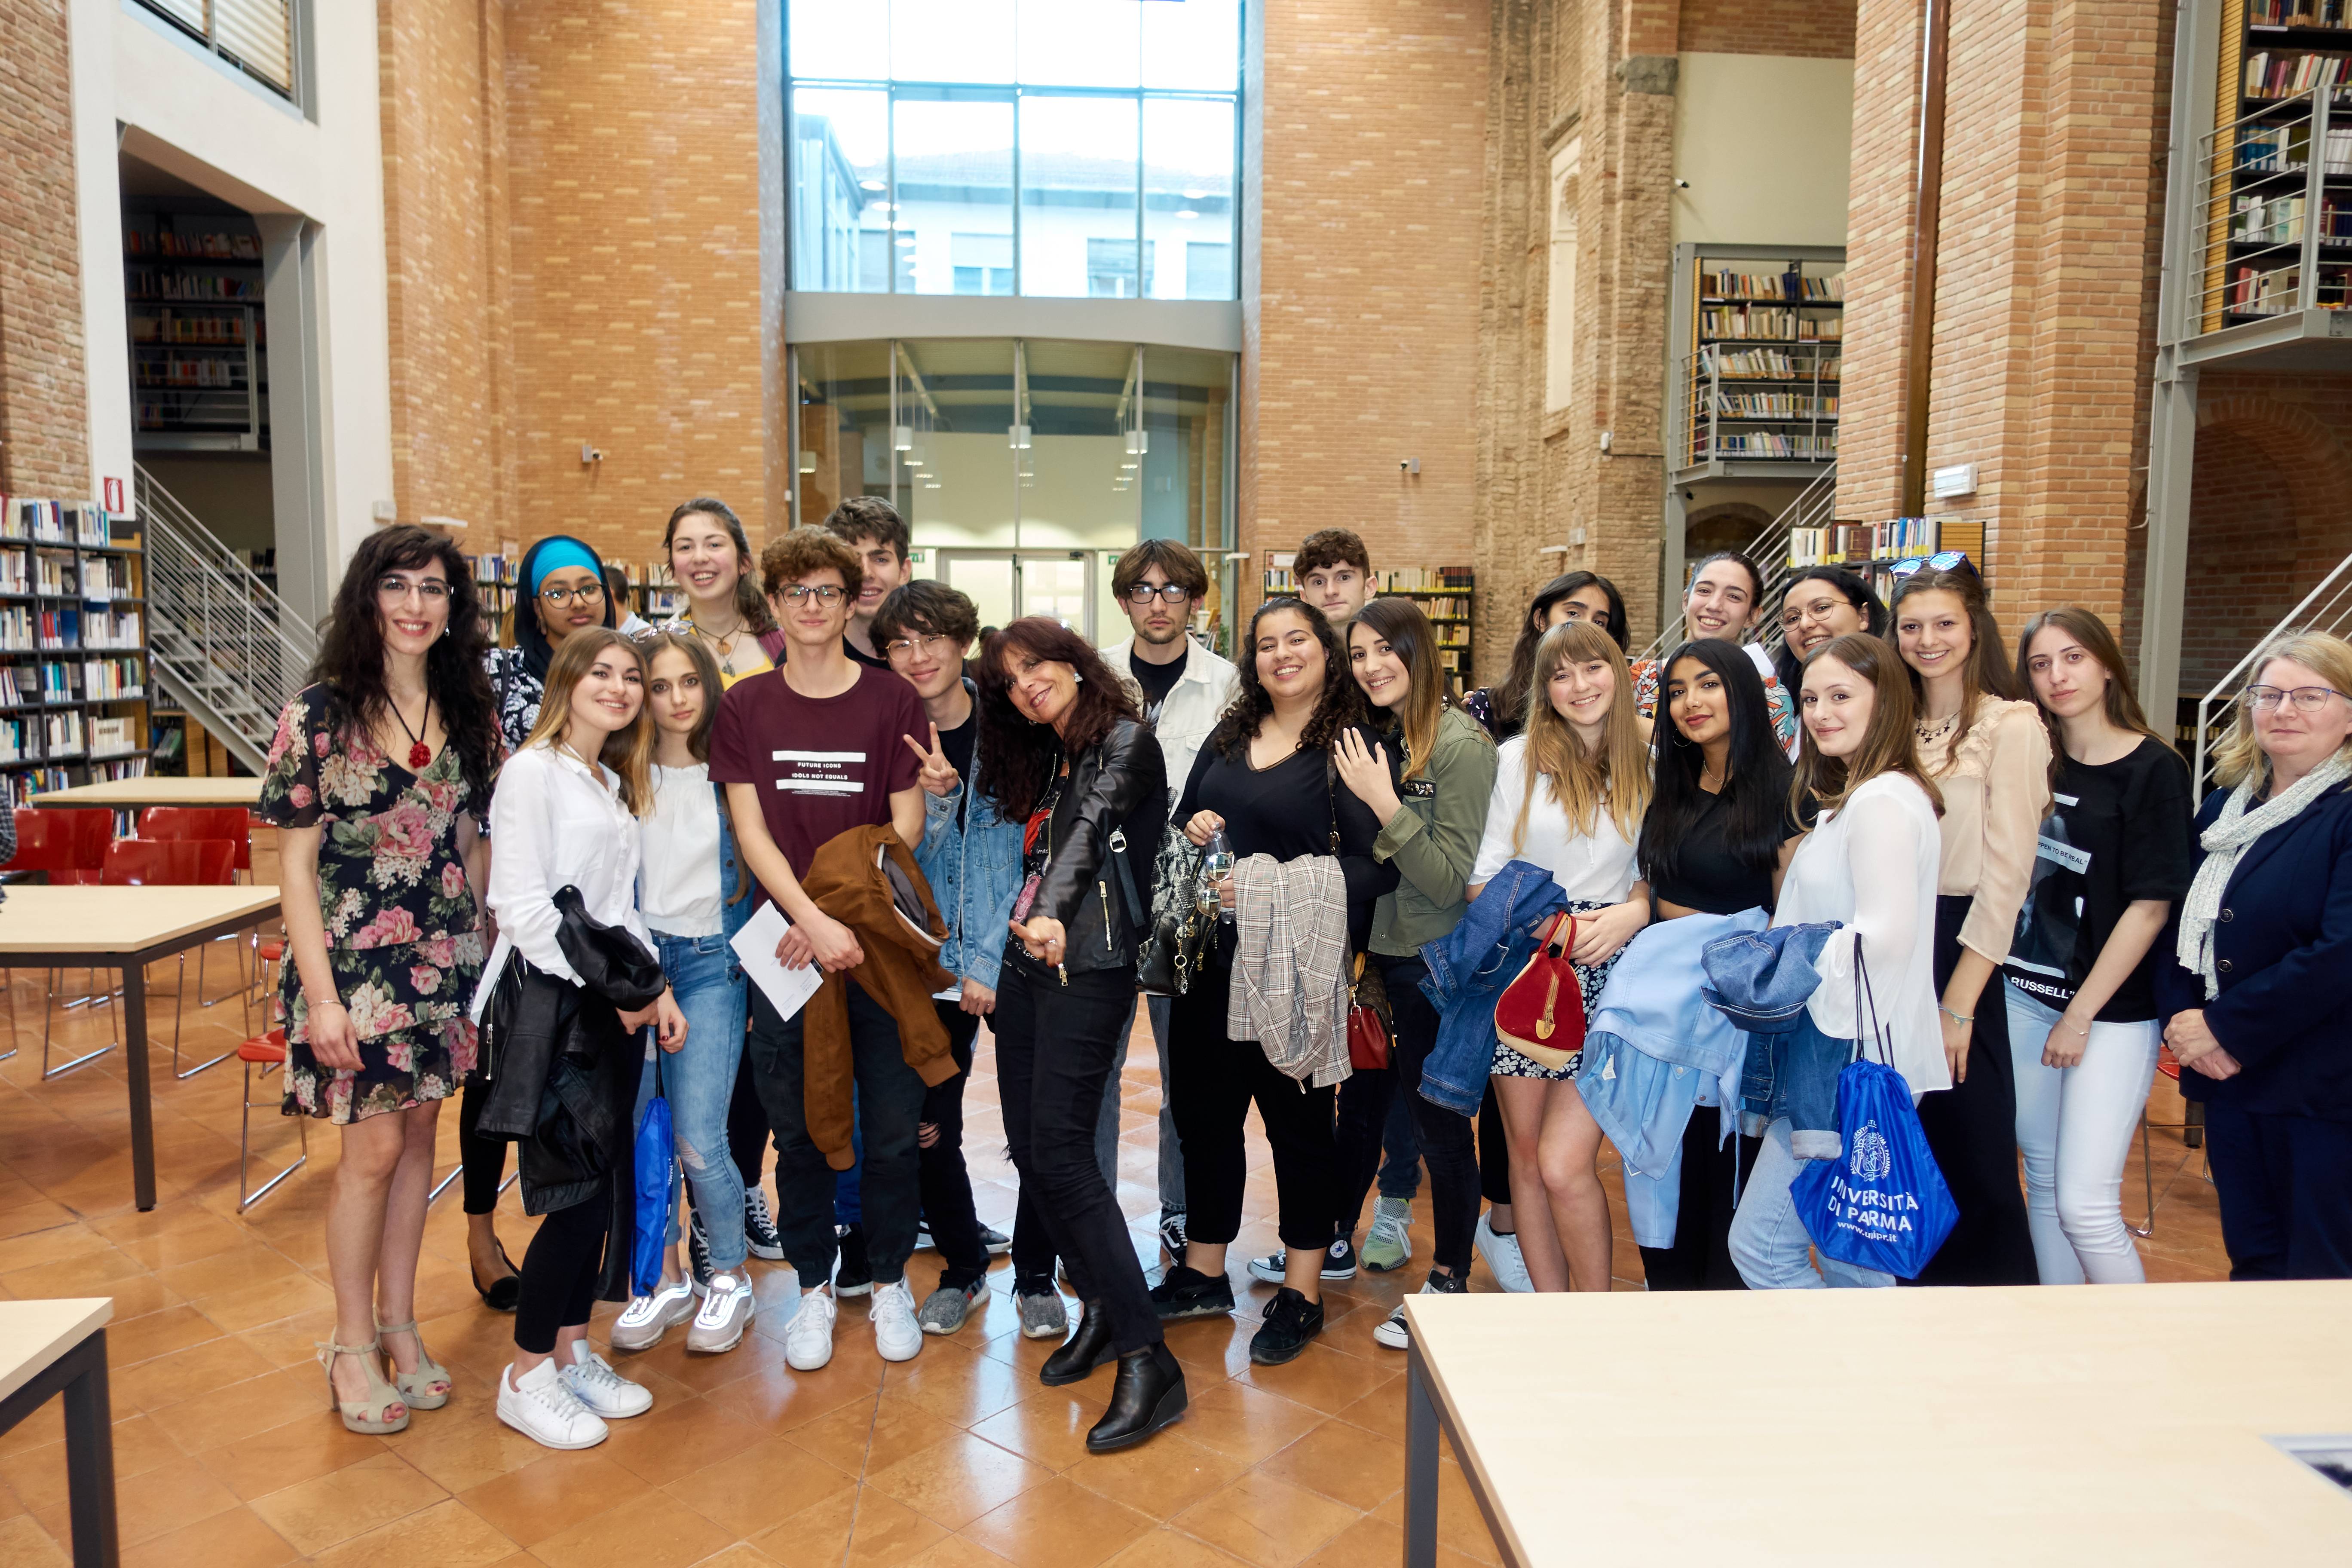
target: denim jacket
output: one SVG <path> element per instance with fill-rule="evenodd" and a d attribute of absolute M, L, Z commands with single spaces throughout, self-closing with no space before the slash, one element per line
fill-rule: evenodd
<path fill-rule="evenodd" d="M 1515 858 L 1494 875 L 1452 931 L 1420 949 L 1429 972 L 1420 986 L 1441 1016 L 1437 1039 L 1423 1067 L 1421 1094 L 1433 1104 L 1468 1117 L 1477 1114 L 1492 1070 L 1496 1042 L 1494 1023 L 1495 1005 L 1502 990 L 1524 967 L 1536 948 L 1536 927 L 1548 916 L 1567 908 L 1565 895 L 1549 869 Z"/>
<path fill-rule="evenodd" d="M 993 989 L 998 984 L 1012 910 L 1021 885 L 1023 825 L 1001 820 L 994 800 L 977 792 L 982 762 L 976 751 L 971 775 L 947 796 L 925 795 L 925 826 L 916 860 L 950 931 L 939 956 L 940 965 L 956 976 Z M 960 829 L 957 809 L 966 792 L 971 792 L 970 808 Z M 976 696 L 974 683 L 967 678 L 965 687 Z"/>

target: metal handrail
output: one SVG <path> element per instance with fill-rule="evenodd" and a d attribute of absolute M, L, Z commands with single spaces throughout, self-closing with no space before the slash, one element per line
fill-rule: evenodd
<path fill-rule="evenodd" d="M 2195 797 L 2200 804 L 2209 785 L 2212 749 L 2237 699 L 2239 683 L 2278 640 L 2293 632 L 2316 631 L 2342 637 L 2352 628 L 2352 555 L 2347 555 L 2290 613 L 2252 645 L 2199 701 L 2192 759 L 2192 780 Z"/>
<path fill-rule="evenodd" d="M 1794 529 L 1824 526 L 1834 514 L 1837 468 L 1833 461 L 1825 471 L 1812 480 L 1748 546 L 1746 552 L 1764 568 L 1763 601 L 1769 605 L 1800 570 L 1788 564 L 1790 537 Z M 1655 658 L 1679 644 L 1685 619 L 1678 602 L 1673 620 L 1664 623 L 1658 636 L 1634 657 Z M 1768 641 L 1778 632 L 1777 626 L 1760 626 L 1757 641 Z"/>
<path fill-rule="evenodd" d="M 2200 136 L 2191 210 L 2205 214 L 2206 242 L 2195 313 L 2197 332 L 2218 331 L 2232 317 L 2268 317 L 2346 303 L 2340 297 L 2329 306 L 2320 297 L 2321 250 L 2352 247 L 2352 234 L 2337 235 L 2326 229 L 2327 174 L 2352 173 L 2352 147 L 2345 147 L 2345 108 L 2352 94 L 2329 64 L 2319 84 L 2273 100 Z M 2232 256 L 2231 245 L 2258 247 Z"/>

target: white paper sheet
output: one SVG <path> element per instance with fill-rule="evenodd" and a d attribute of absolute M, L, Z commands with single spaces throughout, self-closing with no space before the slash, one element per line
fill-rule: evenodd
<path fill-rule="evenodd" d="M 822 985 L 823 970 L 814 963 L 799 969 L 786 969 L 776 958 L 776 949 L 790 926 L 775 903 L 765 903 L 730 942 L 750 980 L 761 989 L 782 1020 L 793 1017 Z"/>

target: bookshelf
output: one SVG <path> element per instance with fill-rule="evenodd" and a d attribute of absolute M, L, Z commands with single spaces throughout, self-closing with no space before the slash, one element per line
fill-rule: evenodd
<path fill-rule="evenodd" d="M 149 449 L 261 451 L 268 447 L 268 421 L 266 323 L 259 238 L 249 219 L 215 215 L 124 212 L 124 279 L 136 444 Z"/>
<path fill-rule="evenodd" d="M 1475 668 L 1475 572 L 1470 566 L 1411 567 L 1372 574 L 1374 597 L 1411 599 L 1436 629 L 1438 661 L 1459 683 L 1466 685 Z M 1268 550 L 1264 556 L 1263 596 L 1269 597 L 1299 593 L 1292 569 L 1295 552 Z"/>
<path fill-rule="evenodd" d="M 2219 141 L 2206 172 L 2210 198 L 2200 330 L 2207 331 L 2300 311 L 2306 302 L 2333 311 L 2352 308 L 2352 9 L 2342 0 L 2225 0 L 2221 6 L 2216 112 Z M 2322 164 L 2313 169 L 2314 142 L 2317 142 Z M 2315 274 L 2305 300 L 2305 267 Z M 2315 204 L 2315 233 L 2305 229 Z"/>
<path fill-rule="evenodd" d="M 0 496 L 0 783 L 12 807 L 39 792 L 146 774 L 149 762 L 148 686 L 143 557 L 135 535 L 118 537 L 113 518 L 93 502 Z"/>
<path fill-rule="evenodd" d="M 1675 358 L 1668 380 L 1668 465 L 1675 485 L 1717 479 L 1808 479 L 1835 459 L 1843 318 L 1844 253 L 1841 247 L 1678 244 L 1669 337 Z"/>
<path fill-rule="evenodd" d="M 481 602 L 482 611 L 490 625 L 496 646 L 513 646 L 512 615 L 521 595 L 517 584 L 522 551 L 511 542 L 501 542 L 499 551 L 467 554 Z M 622 567 L 630 584 L 629 602 L 625 607 L 656 626 L 688 608 L 684 593 L 676 586 L 667 561 L 637 563 L 613 561 L 606 563 Z"/>
<path fill-rule="evenodd" d="M 1822 564 L 1843 565 L 1864 578 L 1884 601 L 1898 581 L 1893 569 L 1897 563 L 1944 552 L 1960 552 L 1981 571 L 1985 557 L 1985 525 L 1982 521 L 1947 517 L 1908 517 L 1876 522 L 1834 521 L 1824 526 L 1791 528 L 1786 565 L 1793 572 Z"/>

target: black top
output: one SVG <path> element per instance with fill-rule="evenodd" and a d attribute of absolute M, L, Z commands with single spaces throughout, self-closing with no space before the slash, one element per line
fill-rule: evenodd
<path fill-rule="evenodd" d="M 1708 795 L 1680 846 L 1675 875 L 1669 876 L 1653 868 L 1647 872 L 1654 898 L 1706 914 L 1727 915 L 1759 907 L 1769 910 L 1774 905 L 1771 864 L 1754 868 L 1731 856 L 1727 840 L 1727 805 L 1724 794 Z M 1780 844 L 1806 830 L 1783 814 L 1780 822 Z"/>
<path fill-rule="evenodd" d="M 1366 951 L 1376 901 L 1397 885 L 1401 874 L 1393 863 L 1376 860 L 1373 852 L 1381 826 L 1367 806 L 1332 775 L 1328 752 L 1303 749 L 1263 770 L 1250 768 L 1244 757 L 1229 761 L 1210 746 L 1202 747 L 1172 820 L 1182 825 L 1201 810 L 1213 811 L 1225 819 L 1225 833 L 1237 860 L 1259 853 L 1279 861 L 1331 854 L 1330 835 L 1335 817 L 1340 839 L 1339 858 L 1347 890 L 1349 935 L 1353 951 Z M 1356 731 L 1369 752 L 1379 738 L 1360 726 Z"/>
<path fill-rule="evenodd" d="M 948 761 L 966 784 L 970 784 L 978 732 L 976 702 L 963 723 L 952 729 L 940 731 L 940 746 Z M 960 832 L 964 828 L 971 789 L 965 788 L 959 791 L 957 807 L 957 826 Z"/>
<path fill-rule="evenodd" d="M 2004 972 L 2013 983 L 2053 1009 L 2063 1010 L 2085 979 L 2127 905 L 2139 900 L 2166 900 L 2177 905 L 2191 884 L 2196 866 L 2188 767 L 2171 746 L 2145 738 L 2131 753 L 2113 763 L 2091 765 L 2063 758 L 2054 790 L 2055 805 L 2041 828 L 2040 849 Z M 2152 970 L 2167 945 L 2161 938 L 2096 1016 L 2100 1022 L 2139 1022 L 2157 1017 Z"/>
<path fill-rule="evenodd" d="M 843 638 L 843 652 L 854 664 L 889 672 L 891 668 L 886 657 L 867 654 L 858 647 L 845 634 Z M 772 652 L 771 663 L 779 668 L 786 662 L 789 650 L 789 641 L 780 641 L 780 645 Z"/>
<path fill-rule="evenodd" d="M 1129 669 L 1144 693 L 1145 721 L 1156 724 L 1161 705 L 1186 668 L 1187 658 L 1183 652 L 1171 661 L 1162 664 L 1150 663 L 1140 657 L 1139 652 L 1131 649 L 1129 658 Z"/>

